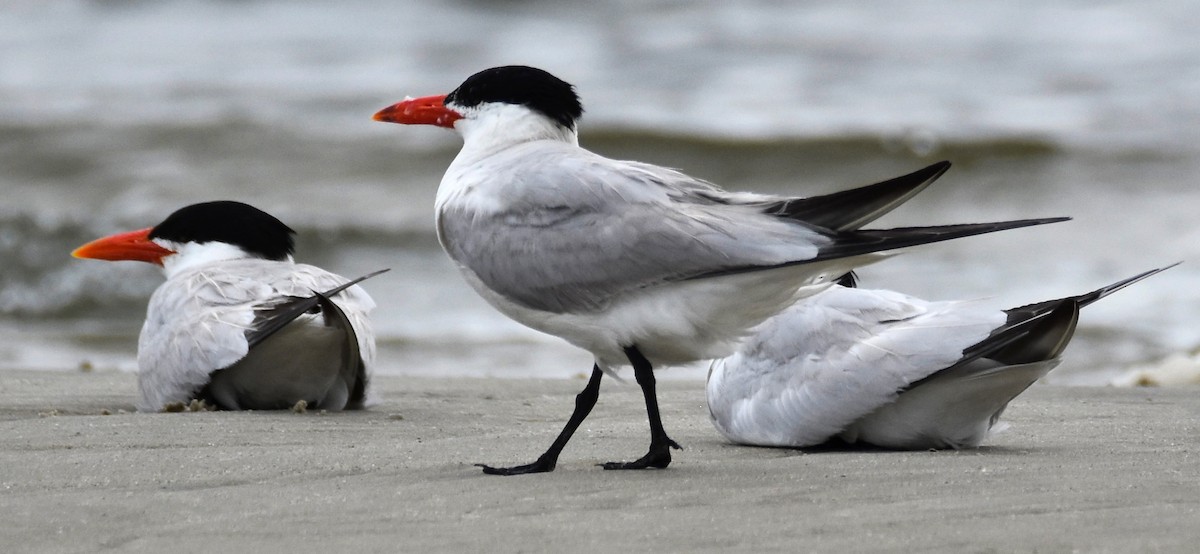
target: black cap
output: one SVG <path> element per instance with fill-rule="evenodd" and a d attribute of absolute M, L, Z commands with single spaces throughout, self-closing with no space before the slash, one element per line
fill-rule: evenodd
<path fill-rule="evenodd" d="M 179 243 L 221 242 L 237 246 L 248 253 L 268 260 L 285 260 L 294 250 L 293 230 L 271 215 L 245 203 L 233 201 L 215 201 L 189 205 L 174 212 L 151 230 L 150 239 L 159 238 Z"/>
<path fill-rule="evenodd" d="M 472 107 L 491 102 L 498 102 L 525 106 L 546 116 L 565 127 L 575 129 L 575 122 L 582 116 L 583 108 L 573 86 L 542 70 L 525 66 L 504 66 L 485 70 L 471 76 L 445 98 L 445 102 L 465 107 Z"/>

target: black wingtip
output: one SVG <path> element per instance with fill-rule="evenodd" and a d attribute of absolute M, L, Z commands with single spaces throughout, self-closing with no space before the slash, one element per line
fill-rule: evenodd
<path fill-rule="evenodd" d="M 348 288 L 366 280 L 387 272 L 391 270 L 391 268 L 384 268 L 359 277 L 332 289 L 321 292 L 314 291 L 314 293 L 322 295 L 326 297 L 331 297 L 343 291 Z"/>
<path fill-rule="evenodd" d="M 900 228 L 877 230 L 861 230 L 838 234 L 833 245 L 822 248 L 816 259 L 806 261 L 814 261 L 858 255 L 922 245 L 995 232 L 1068 221 L 1070 217 L 1055 217 L 984 223 Z"/>
<path fill-rule="evenodd" d="M 1031 326 L 1024 332 L 1022 337 L 993 352 L 987 353 L 986 357 L 1011 365 L 1031 363 L 1052 359 L 1060 356 L 1073 336 L 1079 320 L 1079 311 L 1082 306 L 1078 303 L 1068 299 L 1060 304 L 1053 310 L 1043 317 L 1032 320 Z"/>
<path fill-rule="evenodd" d="M 920 171 L 931 171 L 931 176 L 926 179 L 934 179 L 938 178 L 952 167 L 952 163 L 946 159 L 935 163 Z"/>
<path fill-rule="evenodd" d="M 864 230 L 856 231 L 850 234 L 873 235 L 918 235 L 924 233 L 932 236 L 945 235 L 945 240 L 974 235 L 1070 221 L 1072 217 L 1049 217 L 982 223 L 959 224 L 913 227 L 905 227 L 881 230 Z"/>
<path fill-rule="evenodd" d="M 964 350 L 960 365 L 981 357 L 986 357 L 1008 364 L 1019 364 L 1035 362 L 1058 357 L 1072 338 L 1079 319 L 1079 309 L 1119 290 L 1176 266 L 1181 262 L 1150 270 L 1084 294 L 1036 303 L 1007 310 L 1008 318 L 1006 324 L 994 330 L 988 338 Z"/>
<path fill-rule="evenodd" d="M 952 367 L 962 367 L 980 358 L 988 358 L 1010 365 L 1032 363 L 1051 359 L 1060 355 L 1073 336 L 1078 322 L 1079 305 L 1069 299 L 1059 303 L 1050 312 L 1049 316 L 1010 322 L 993 330 L 987 338 L 963 350 L 962 357 Z M 915 387 L 920 381 L 908 387 Z M 929 379 L 932 375 L 921 381 Z"/>
<path fill-rule="evenodd" d="M 1080 308 L 1087 306 L 1113 293 L 1178 265 L 1183 262 L 1178 262 L 1166 266 L 1150 270 L 1083 294 L 1029 304 L 1005 310 L 1008 315 L 1009 325 L 1025 320 L 1039 317 L 1053 310 L 1065 302 L 1072 302 L 1078 304 Z"/>
<path fill-rule="evenodd" d="M 1029 226 L 1054 223 L 1070 221 L 1074 219 L 1069 216 L 1059 216 L 1061 217 L 1040 218 L 1021 220 L 1015 220 L 1010 223 L 1023 224 L 1019 226 Z"/>
<path fill-rule="evenodd" d="M 732 267 L 692 276 L 686 279 L 705 278 L 767 270 L 888 251 L 996 232 L 1070 220 L 1069 216 L 984 223 L 915 227 L 874 230 L 863 230 L 831 233 L 826 235 L 832 239 L 831 244 L 821 247 L 815 257 L 777 264 L 767 265 Z"/>
<path fill-rule="evenodd" d="M 927 184 L 937 180 L 952 167 L 951 161 L 944 160 L 930 165 L 905 175 L 884 181 L 870 186 L 883 185 L 890 185 L 902 183 L 923 183 Z"/>
<path fill-rule="evenodd" d="M 1071 298 L 1080 304 L 1081 307 L 1086 306 L 1115 292 L 1162 272 L 1179 265 L 1183 262 L 1181 261 L 1160 268 L 1152 269 L 1085 294 L 1076 296 Z"/>
<path fill-rule="evenodd" d="M 846 273 L 834 281 L 835 284 L 847 288 L 858 288 L 858 279 L 857 274 L 853 271 L 851 271 Z"/>
<path fill-rule="evenodd" d="M 951 167 L 950 161 L 942 161 L 910 173 L 873 184 L 813 197 L 790 199 L 769 205 L 764 208 L 765 213 L 800 221 L 807 224 L 839 231 L 855 230 L 881 217 L 908 201 L 933 183 Z"/>
<path fill-rule="evenodd" d="M 368 279 L 389 271 L 391 268 L 384 268 L 359 277 L 332 289 L 323 292 L 313 291 L 313 296 L 294 298 L 280 305 L 271 316 L 258 325 L 255 329 L 247 333 L 248 347 L 253 348 L 266 339 L 309 310 L 348 288 Z"/>

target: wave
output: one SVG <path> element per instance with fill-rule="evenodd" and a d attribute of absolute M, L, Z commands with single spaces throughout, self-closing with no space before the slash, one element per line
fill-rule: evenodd
<path fill-rule="evenodd" d="M 414 265 L 442 259 L 432 225 L 432 208 L 438 180 L 460 145 L 453 133 L 373 133 L 331 136 L 318 129 L 278 128 L 252 120 L 224 117 L 200 123 L 37 125 L 0 121 L 0 184 L 7 193 L 0 216 L 0 315 L 48 318 L 98 317 L 117 312 L 134 315 L 130 300 L 144 298 L 162 277 L 138 264 L 108 264 L 70 259 L 70 250 L 103 234 L 151 226 L 182 205 L 223 198 L 246 201 L 274 214 L 298 231 L 299 260 L 342 269 L 347 260 L 389 259 L 386 252 L 415 251 Z M 970 137 L 934 137 L 925 133 L 746 136 L 622 125 L 587 127 L 580 141 L 589 148 L 615 158 L 640 160 L 678 168 L 732 189 L 791 194 L 818 194 L 886 178 L 944 158 L 969 171 L 953 175 L 956 187 L 939 188 L 940 212 L 952 205 L 960 217 L 997 217 L 1004 206 L 1022 207 L 1031 199 L 1051 200 L 1054 190 L 1044 180 L 1089 183 L 1088 194 L 1098 199 L 1125 191 L 1096 188 L 1093 173 L 1076 173 L 1097 159 L 1130 172 L 1141 166 L 1186 177 L 1196 163 L 1185 158 L 1153 164 L 1171 154 L 1130 150 L 1117 156 L 1078 150 L 1044 137 L 1010 136 Z M 919 202 L 900 216 L 920 221 L 932 204 Z M 1190 178 L 1160 181 L 1164 190 L 1176 181 L 1190 187 Z M 417 135 L 437 138 L 416 144 Z M 1000 181 L 1004 186 L 975 187 Z"/>
<path fill-rule="evenodd" d="M 843 161 L 857 162 L 881 158 L 918 160 L 949 159 L 968 161 L 991 157 L 1017 157 L 1042 158 L 1066 154 L 1070 151 L 1062 144 L 1049 138 L 1029 136 L 951 137 L 940 136 L 928 131 L 910 130 L 899 133 L 837 133 L 821 135 L 779 135 L 749 136 L 711 132 L 668 131 L 633 127 L 606 127 L 587 131 L 581 135 L 581 145 L 611 157 L 644 160 L 648 154 L 659 157 L 707 160 L 723 163 L 755 162 L 792 163 L 794 172 L 800 163 Z"/>
<path fill-rule="evenodd" d="M 158 268 L 143 263 L 117 263 L 72 259 L 69 254 L 75 247 L 105 234 L 94 232 L 93 226 L 79 223 L 49 223 L 24 215 L 13 217 L 0 216 L 0 258 L 6 261 L 0 265 L 0 316 L 23 318 L 31 317 L 60 319 L 83 318 L 123 320 L 142 317 L 146 298 L 163 280 Z M 382 232 L 378 230 L 349 227 L 335 229 L 299 225 L 297 240 L 303 261 L 327 266 L 347 255 L 362 256 L 365 251 L 402 251 L 421 256 L 441 255 L 433 232 Z"/>
<path fill-rule="evenodd" d="M 0 156 L 11 157 L 18 170 L 43 156 L 110 152 L 115 147 L 177 150 L 210 160 L 261 153 L 288 154 L 322 152 L 340 157 L 350 155 L 346 163 L 368 162 L 394 155 L 422 158 L 439 153 L 456 152 L 460 142 L 447 131 L 436 135 L 394 132 L 395 126 L 383 126 L 363 119 L 340 130 L 325 126 L 261 118 L 250 112 L 229 112 L 201 118 L 169 118 L 165 119 L 26 121 L 10 118 L 0 119 Z M 827 129 L 817 132 L 750 131 L 711 124 L 702 125 L 682 123 L 667 127 L 605 121 L 584 123 L 580 141 L 593 150 L 613 146 L 669 147 L 674 148 L 768 150 L 781 147 L 825 150 L 862 149 L 869 151 L 905 152 L 923 156 L 939 151 L 992 152 L 1004 155 L 1047 155 L 1066 149 L 1067 143 L 1045 134 L 977 131 L 970 133 L 942 133 L 922 128 Z M 57 168 L 69 173 L 80 168 L 75 163 Z M 56 162 L 79 161 L 78 157 L 66 159 L 58 157 Z"/>

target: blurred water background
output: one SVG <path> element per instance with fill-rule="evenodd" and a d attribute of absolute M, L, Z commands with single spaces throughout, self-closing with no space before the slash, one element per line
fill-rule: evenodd
<path fill-rule="evenodd" d="M 956 164 L 940 181 L 877 227 L 1071 215 L 1073 222 L 958 241 L 914 251 L 861 272 L 862 282 L 934 299 L 988 297 L 998 308 L 1081 292 L 1148 269 L 1184 259 L 1185 264 L 1088 308 L 1066 362 L 1049 381 L 1099 385 L 1133 365 L 1200 345 L 1200 227 L 1196 223 L 1200 143 L 1200 2 L 1181 0 L 959 2 L 948 0 L 906 2 L 526 1 L 477 2 L 180 0 L 140 1 L 6 0 L 0 14 L 0 368 L 135 368 L 136 339 L 147 297 L 163 278 L 151 265 L 73 260 L 73 247 L 107 233 L 150 226 L 186 203 L 224 198 L 246 201 L 275 214 L 300 232 L 298 259 L 350 276 L 385 266 L 395 270 L 366 284 L 377 301 L 381 373 L 406 375 L 571 377 L 590 370 L 589 355 L 504 319 L 467 288 L 435 242 L 431 205 L 441 174 L 460 146 L 456 134 L 440 129 L 404 127 L 371 122 L 372 112 L 404 97 L 447 92 L 477 69 L 515 63 L 539 66 L 575 84 L 585 100 L 581 142 L 598 153 L 677 167 L 731 189 L 810 195 L 881 180 L 945 158 Z M 667 372 L 663 377 L 703 378 L 702 368 Z"/>

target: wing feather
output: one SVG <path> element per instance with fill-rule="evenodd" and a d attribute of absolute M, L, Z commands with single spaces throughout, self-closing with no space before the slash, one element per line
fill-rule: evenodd
<path fill-rule="evenodd" d="M 966 302 L 929 302 L 890 291 L 861 290 L 835 286 L 767 321 L 737 355 L 715 362 L 708 386 L 709 406 L 719 430 L 734 441 L 752 444 L 802 446 L 821 444 L 867 414 L 892 401 L 908 385 L 959 361 L 965 348 L 988 336 L 990 330 L 1004 323 L 1005 313 Z"/>
<path fill-rule="evenodd" d="M 138 348 L 140 400 L 138 406 L 142 411 L 157 411 L 166 403 L 188 400 L 209 381 L 209 373 L 236 363 L 249 352 L 250 344 L 247 335 L 254 332 L 260 314 L 297 297 L 312 297 L 314 290 L 325 291 L 346 283 L 347 279 L 310 265 L 260 260 L 239 260 L 198 267 L 175 276 L 159 287 L 151 297 Z M 335 300 L 358 331 L 359 349 L 369 373 L 374 365 L 374 337 L 367 316 L 375 304 L 361 287 L 353 286 L 339 294 Z M 301 313 L 300 319 L 318 316 Z"/>
<path fill-rule="evenodd" d="M 815 257 L 820 246 L 831 242 L 824 231 L 784 218 L 764 214 L 756 206 L 723 204 L 711 199 L 721 190 L 672 171 L 645 165 L 612 161 L 594 155 L 544 148 L 535 162 L 517 173 L 512 164 L 496 162 L 487 181 L 498 189 L 490 192 L 505 199 L 503 211 L 488 211 L 463 202 L 443 206 L 438 215 L 439 236 L 451 257 L 478 277 L 489 288 L 528 307 L 557 313 L 603 310 L 619 294 L 734 267 L 778 264 Z"/>

